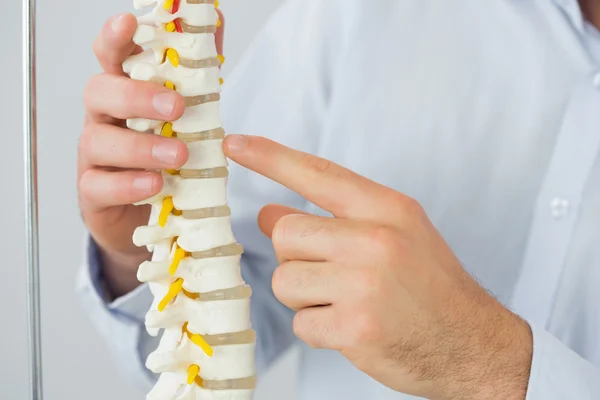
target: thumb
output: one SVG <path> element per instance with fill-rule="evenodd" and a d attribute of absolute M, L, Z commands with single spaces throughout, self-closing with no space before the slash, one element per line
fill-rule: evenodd
<path fill-rule="evenodd" d="M 275 205 L 268 205 L 262 208 L 258 216 L 258 224 L 260 229 L 267 237 L 271 238 L 274 227 L 278 220 L 283 217 L 287 215 L 294 214 L 299 214 L 308 215 L 306 212 L 293 208 L 281 205 Z"/>

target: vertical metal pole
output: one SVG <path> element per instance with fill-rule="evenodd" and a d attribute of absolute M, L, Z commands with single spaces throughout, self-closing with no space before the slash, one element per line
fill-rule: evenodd
<path fill-rule="evenodd" d="M 30 400 L 42 400 L 43 394 L 42 378 L 40 300 L 38 226 L 37 148 L 36 82 L 36 39 L 35 35 L 36 19 L 36 0 L 22 0 L 23 48 L 23 120 L 25 176 L 26 232 L 27 262 L 28 308 L 29 325 L 28 330 L 29 346 Z"/>

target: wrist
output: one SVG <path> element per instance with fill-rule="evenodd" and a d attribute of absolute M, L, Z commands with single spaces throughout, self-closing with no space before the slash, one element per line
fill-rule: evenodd
<path fill-rule="evenodd" d="M 145 261 L 151 259 L 151 253 L 146 251 L 138 253 L 125 253 L 106 250 L 100 247 L 98 252 L 100 260 L 100 279 L 104 282 L 110 302 L 136 289 L 142 283 L 137 280 L 137 271 L 140 264 Z"/>
<path fill-rule="evenodd" d="M 517 316 L 511 313 L 515 320 L 514 328 L 510 331 L 514 333 L 509 336 L 509 343 L 503 353 L 504 357 L 504 367 L 498 372 L 494 378 L 496 382 L 494 386 L 498 388 L 497 392 L 489 400 L 525 400 L 526 398 L 532 362 L 533 352 L 533 337 L 531 329 L 528 323 Z"/>
<path fill-rule="evenodd" d="M 488 304 L 471 322 L 471 328 L 463 327 L 464 344 L 455 351 L 453 356 L 449 358 L 444 377 L 436 382 L 437 392 L 432 398 L 436 400 L 526 400 L 533 350 L 533 337 L 529 325 L 519 317 L 494 301 L 495 304 Z"/>
<path fill-rule="evenodd" d="M 491 339 L 488 347 L 487 356 L 482 357 L 481 364 L 476 368 L 487 373 L 483 375 L 479 371 L 480 383 L 478 389 L 474 391 L 472 396 L 466 397 L 470 400 L 525 400 L 526 398 L 531 367 L 533 348 L 533 339 L 530 327 L 524 320 L 505 309 L 504 318 L 507 320 L 503 329 L 498 329 L 495 337 Z"/>

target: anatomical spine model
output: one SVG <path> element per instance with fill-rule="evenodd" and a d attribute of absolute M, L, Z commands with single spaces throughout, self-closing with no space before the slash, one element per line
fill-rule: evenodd
<path fill-rule="evenodd" d="M 219 113 L 221 85 L 220 66 L 225 59 L 216 50 L 215 33 L 220 24 L 215 0 L 134 0 L 135 9 L 152 6 L 152 11 L 138 18 L 138 27 L 134 37 L 135 43 L 146 48 L 145 52 L 129 57 L 122 66 L 132 79 L 156 82 L 177 91 L 184 97 L 186 108 L 182 117 L 171 123 L 142 119 L 129 119 L 126 124 L 130 129 L 178 138 L 186 143 L 190 156 L 180 170 L 163 170 L 164 186 L 159 194 L 138 204 L 150 204 L 152 209 L 148 225 L 136 228 L 132 241 L 138 246 L 146 246 L 153 253 L 152 260 L 139 265 L 138 280 L 148 283 L 154 299 L 145 321 L 147 332 L 154 337 L 164 330 L 159 345 L 146 361 L 147 368 L 160 375 L 157 383 L 147 396 L 147 400 L 251 400 L 256 383 L 254 356 L 256 337 L 250 321 L 250 304 L 251 288 L 243 281 L 240 270 L 240 260 L 243 249 L 232 233 L 226 193 L 228 163 L 222 149 L 224 134 Z"/>

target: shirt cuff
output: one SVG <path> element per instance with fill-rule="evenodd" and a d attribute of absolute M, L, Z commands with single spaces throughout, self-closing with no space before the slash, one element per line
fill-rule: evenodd
<path fill-rule="evenodd" d="M 562 343 L 547 331 L 532 324 L 531 327 L 533 335 L 533 357 L 530 378 L 526 400 L 557 400 L 561 399 L 594 400 L 600 399 L 600 370 Z"/>
<path fill-rule="evenodd" d="M 87 253 L 87 271 L 83 271 L 88 276 L 84 276 L 84 283 L 86 280 L 95 293 L 101 300 L 105 308 L 116 317 L 121 317 L 136 323 L 144 324 L 145 316 L 151 305 L 153 298 L 147 284 L 143 284 L 125 295 L 115 299 L 111 302 L 107 301 L 109 299 L 107 286 L 102 276 L 102 268 L 100 254 L 98 246 L 92 238 L 88 238 Z"/>
<path fill-rule="evenodd" d="M 154 385 L 154 378 L 145 367 L 145 363 L 141 355 L 141 337 L 145 334 L 144 317 L 150 306 L 152 297 L 147 285 L 142 285 L 130 293 L 111 302 L 108 302 L 108 292 L 102 279 L 101 264 L 98 247 L 89 234 L 86 234 L 84 242 L 84 259 L 80 269 L 77 281 L 77 292 L 81 305 L 91 322 L 107 344 L 118 365 L 128 377 L 135 380 L 137 384 L 146 389 Z"/>

